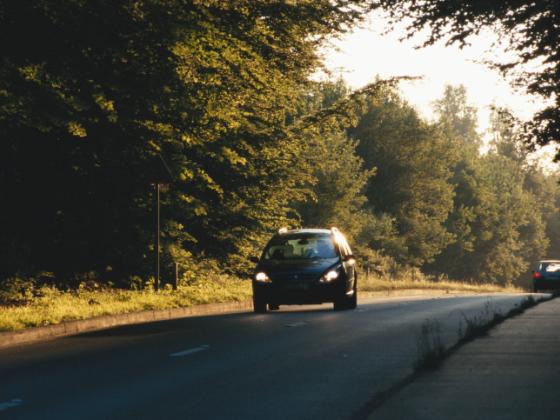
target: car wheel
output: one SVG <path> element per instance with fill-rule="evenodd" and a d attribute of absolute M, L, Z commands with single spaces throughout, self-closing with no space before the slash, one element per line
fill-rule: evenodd
<path fill-rule="evenodd" d="M 257 313 L 266 313 L 267 311 L 267 303 L 261 298 L 257 296 L 254 296 L 253 299 L 254 312 Z"/>
<path fill-rule="evenodd" d="M 349 309 L 349 299 L 348 297 L 344 292 L 341 296 L 336 299 L 333 303 L 333 309 L 336 311 L 346 310 Z"/>
<path fill-rule="evenodd" d="M 335 311 L 339 311 L 344 310 L 348 308 L 347 303 L 345 295 L 343 298 L 335 300 L 333 303 L 333 308 Z"/>
<path fill-rule="evenodd" d="M 354 293 L 348 298 L 347 305 L 347 309 L 356 309 L 357 307 L 358 290 L 357 287 L 357 280 L 355 280 L 354 285 L 354 290 L 353 288 Z"/>

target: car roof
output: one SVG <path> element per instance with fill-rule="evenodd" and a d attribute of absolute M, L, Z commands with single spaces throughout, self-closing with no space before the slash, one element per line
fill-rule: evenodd
<path fill-rule="evenodd" d="M 313 234 L 332 234 L 332 231 L 328 229 L 312 228 L 306 228 L 302 229 L 293 229 L 289 230 L 284 233 L 280 234 L 281 235 L 296 234 L 300 234 L 300 233 L 304 234 L 308 233 Z"/>
<path fill-rule="evenodd" d="M 540 260 L 539 263 L 560 263 L 560 260 Z"/>

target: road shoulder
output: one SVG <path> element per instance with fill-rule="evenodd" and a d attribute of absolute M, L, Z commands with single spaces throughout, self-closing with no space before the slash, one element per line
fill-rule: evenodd
<path fill-rule="evenodd" d="M 485 336 L 465 345 L 443 362 L 438 369 L 417 376 L 414 381 L 403 388 L 370 414 L 370 419 L 496 419 L 506 419 L 557 418 L 560 411 L 560 400 L 557 393 L 560 388 L 560 367 L 557 362 L 560 351 L 560 299 L 554 299 L 535 306 L 519 316 L 505 321 Z"/>

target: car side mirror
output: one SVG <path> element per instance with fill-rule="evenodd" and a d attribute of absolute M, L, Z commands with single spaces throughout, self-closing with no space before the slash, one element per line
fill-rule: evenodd
<path fill-rule="evenodd" d="M 250 258 L 249 256 L 249 261 L 254 263 L 258 263 L 259 262 L 259 258 L 255 256 L 251 256 Z"/>

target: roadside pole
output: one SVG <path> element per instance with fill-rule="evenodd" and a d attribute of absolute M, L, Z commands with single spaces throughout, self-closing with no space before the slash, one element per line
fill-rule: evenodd
<path fill-rule="evenodd" d="M 176 261 L 175 264 L 175 273 L 173 285 L 173 290 L 177 290 L 178 280 L 179 273 L 179 269 L 178 267 L 179 265 Z"/>
<path fill-rule="evenodd" d="M 167 164 L 161 155 L 157 155 L 153 161 L 153 184 L 155 188 L 155 222 L 154 220 L 155 228 L 155 276 L 154 289 L 157 293 L 159 289 L 160 283 L 160 239 L 161 234 L 160 223 L 160 208 L 161 204 L 160 195 L 163 186 L 169 186 L 173 181 L 173 176 Z"/>
<path fill-rule="evenodd" d="M 156 218 L 155 222 L 156 246 L 155 252 L 156 256 L 156 273 L 154 287 L 156 293 L 159 289 L 160 277 L 160 183 L 156 181 L 155 185 L 156 191 Z"/>

